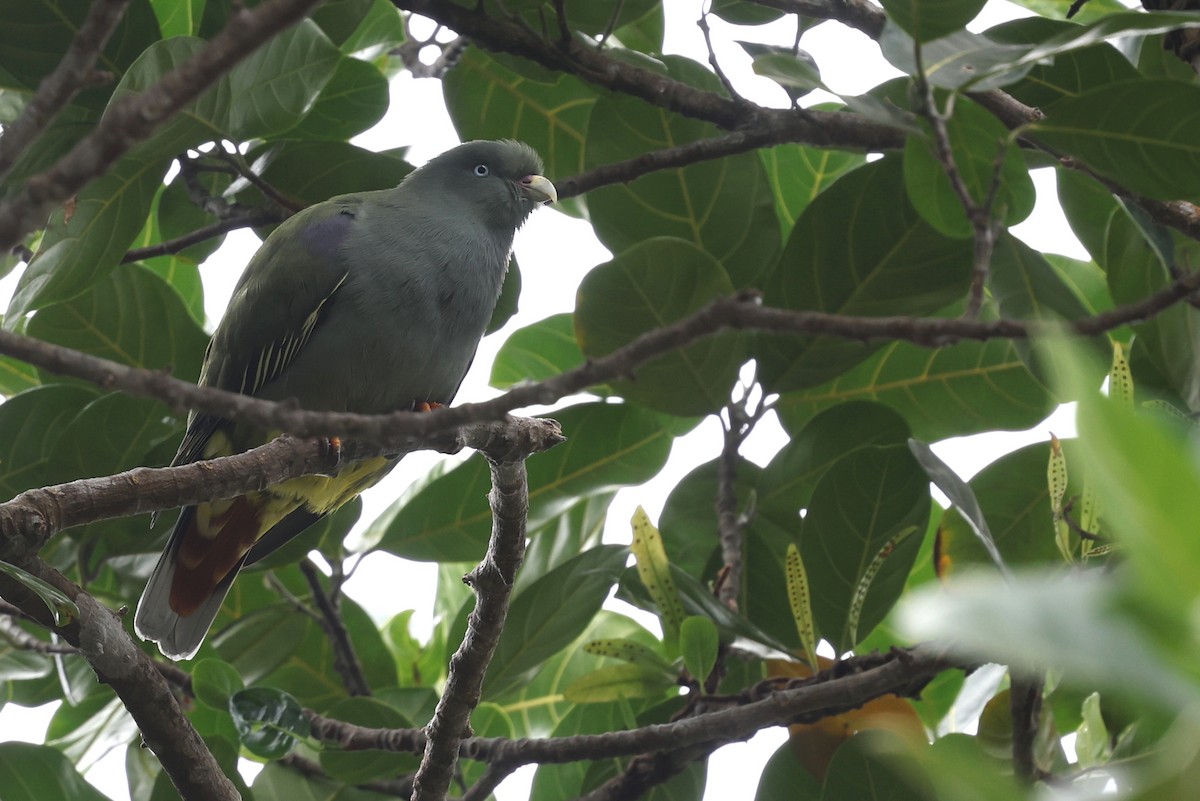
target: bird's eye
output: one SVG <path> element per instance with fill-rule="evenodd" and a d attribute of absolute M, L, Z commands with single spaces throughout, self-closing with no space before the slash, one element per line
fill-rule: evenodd
<path fill-rule="evenodd" d="M 480 177 L 484 177 L 488 175 L 490 171 L 488 166 L 484 164 L 479 164 L 474 167 L 474 174 Z"/>

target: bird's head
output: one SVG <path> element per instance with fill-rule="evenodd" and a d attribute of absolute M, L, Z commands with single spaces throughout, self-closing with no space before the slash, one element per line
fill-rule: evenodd
<path fill-rule="evenodd" d="M 519 227 L 537 205 L 557 201 L 557 193 L 552 183 L 542 175 L 542 161 L 534 149 L 523 143 L 510 140 L 468 142 L 443 153 L 433 159 L 412 174 L 408 180 L 434 182 L 460 204 L 467 204 L 492 226 L 514 230 Z"/>

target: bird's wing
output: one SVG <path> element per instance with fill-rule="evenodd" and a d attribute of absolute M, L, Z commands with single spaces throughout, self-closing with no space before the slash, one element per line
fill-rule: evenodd
<path fill-rule="evenodd" d="M 350 267 L 339 250 L 355 222 L 361 202 L 360 196 L 343 196 L 312 207 L 286 220 L 261 246 L 236 287 L 222 322 L 209 342 L 199 383 L 252 396 L 287 369 L 315 330 L 328 303 L 348 277 Z M 191 417 L 173 464 L 185 464 L 205 457 L 205 446 L 226 420 L 211 415 L 197 414 Z"/>

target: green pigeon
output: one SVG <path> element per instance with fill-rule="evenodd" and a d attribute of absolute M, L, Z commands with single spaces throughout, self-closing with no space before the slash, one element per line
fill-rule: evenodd
<path fill-rule="evenodd" d="M 207 350 L 199 383 L 275 401 L 295 400 L 304 409 L 372 414 L 449 405 L 470 365 L 498 299 L 516 232 L 536 206 L 558 199 L 553 184 L 542 175 L 542 162 L 530 146 L 512 141 L 476 141 L 449 150 L 410 174 L 394 189 L 339 196 L 305 209 L 279 226 L 250 260 Z M 308 476 L 232 499 L 183 508 L 137 607 L 134 630 L 172 659 L 190 658 L 198 650 L 240 568 L 259 560 L 385 476 L 397 460 L 383 457 L 348 466 L 333 476 Z M 268 441 L 276 434 L 207 414 L 192 412 L 173 466 L 244 451 Z"/>

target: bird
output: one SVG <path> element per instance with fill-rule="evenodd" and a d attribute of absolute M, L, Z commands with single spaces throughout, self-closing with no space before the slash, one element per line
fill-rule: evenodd
<path fill-rule="evenodd" d="M 275 401 L 294 403 L 307 410 L 370 414 L 437 408 L 451 403 L 473 359 L 500 293 L 517 231 L 537 206 L 557 201 L 557 193 L 533 147 L 513 140 L 467 142 L 448 150 L 411 172 L 395 188 L 338 196 L 306 208 L 278 226 L 250 259 L 208 344 L 198 384 Z M 396 464 L 396 458 L 380 457 L 341 468 L 335 475 L 298 477 L 261 491 L 183 508 L 140 598 L 134 620 L 135 632 L 171 659 L 190 659 L 200 647 L 240 568 L 258 561 L 378 481 Z M 249 450 L 278 434 L 202 412 L 191 412 L 173 466 Z"/>

